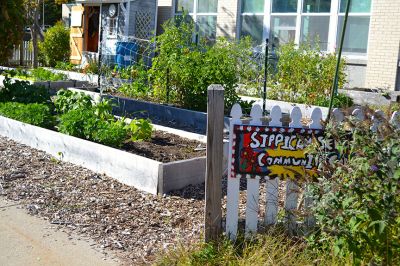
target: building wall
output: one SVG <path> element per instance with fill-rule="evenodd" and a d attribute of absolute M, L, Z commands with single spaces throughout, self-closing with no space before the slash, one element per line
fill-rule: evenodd
<path fill-rule="evenodd" d="M 166 21 L 172 17 L 173 13 L 172 0 L 158 0 L 158 6 L 157 25 L 157 29 L 156 34 L 158 35 L 162 33 L 162 26 Z"/>
<path fill-rule="evenodd" d="M 398 62 L 400 58 L 399 48 L 400 42 L 400 1 L 384 0 L 376 0 L 373 1 L 369 40 L 368 57 L 368 61 L 366 77 L 366 86 L 373 88 L 388 88 L 391 90 L 400 90 L 399 84 L 396 85 L 396 79 L 399 75 L 399 71 Z"/>
<path fill-rule="evenodd" d="M 226 37 L 233 39 L 236 37 L 237 28 L 237 24 L 238 8 L 239 5 L 237 0 L 219 0 L 218 2 L 218 6 L 217 29 L 217 36 L 221 36 Z"/>

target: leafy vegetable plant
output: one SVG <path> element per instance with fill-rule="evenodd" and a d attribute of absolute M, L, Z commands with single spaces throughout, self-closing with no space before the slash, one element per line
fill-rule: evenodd
<path fill-rule="evenodd" d="M 130 134 L 132 142 L 133 141 L 137 141 L 150 140 L 153 129 L 153 125 L 152 127 L 151 122 L 149 119 L 133 119 L 131 123 L 125 127 L 130 130 Z"/>
<path fill-rule="evenodd" d="M 0 102 L 12 101 L 22 103 L 45 103 L 50 101 L 50 95 L 48 90 L 44 87 L 31 85 L 29 82 L 16 80 L 14 81 L 9 78 L 5 78 L 3 82 L 3 88 L 0 88 Z"/>
<path fill-rule="evenodd" d="M 63 89 L 58 91 L 56 96 L 54 100 L 54 104 L 57 112 L 61 114 L 67 113 L 67 112 L 71 110 L 84 109 L 90 108 L 92 106 L 92 102 L 91 97 L 87 95 L 82 92 L 76 92 L 69 90 L 65 90 Z"/>
<path fill-rule="evenodd" d="M 54 125 L 55 120 L 52 114 L 49 106 L 44 104 L 34 103 L 27 104 L 15 102 L 9 102 L 1 103 L 0 101 L 0 115 L 13 119 L 26 123 L 41 127 L 50 128 Z"/>

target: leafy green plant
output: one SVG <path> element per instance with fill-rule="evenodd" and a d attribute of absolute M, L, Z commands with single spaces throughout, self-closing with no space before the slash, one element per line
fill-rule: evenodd
<path fill-rule="evenodd" d="M 51 113 L 50 107 L 45 104 L 33 103 L 27 104 L 15 102 L 0 102 L 0 115 L 13 119 L 26 123 L 41 127 L 50 128 L 54 125 L 55 120 Z"/>
<path fill-rule="evenodd" d="M 101 101 L 93 106 L 95 114 L 101 119 L 107 120 L 111 119 L 111 120 L 115 118 L 113 117 L 112 113 L 112 109 L 114 105 L 112 99 L 103 98 Z"/>
<path fill-rule="evenodd" d="M 56 63 L 55 68 L 58 69 L 62 70 L 71 71 L 75 70 L 78 66 L 79 65 L 75 65 L 67 61 L 59 61 L 57 62 Z"/>
<path fill-rule="evenodd" d="M 57 112 L 61 114 L 66 113 L 71 110 L 82 109 L 86 109 L 91 107 L 92 105 L 91 97 L 87 95 L 82 92 L 74 92 L 74 91 L 62 89 L 58 91 L 56 96 L 54 100 L 54 104 Z"/>
<path fill-rule="evenodd" d="M 334 98 L 333 103 L 333 107 L 338 108 L 344 108 L 353 106 L 354 103 L 352 98 L 342 93 L 338 93 Z M 329 107 L 330 99 L 324 95 L 320 96 L 315 99 L 313 104 L 318 106 Z"/>
<path fill-rule="evenodd" d="M 150 140 L 152 135 L 153 127 L 150 120 L 148 119 L 133 119 L 131 123 L 125 127 L 130 131 L 131 140 L 133 141 L 137 141 Z"/>
<path fill-rule="evenodd" d="M 370 120 L 360 122 L 348 119 L 343 125 L 331 124 L 326 131 L 328 136 L 336 141 L 336 146 L 342 159 L 328 162 L 331 157 L 321 148 L 316 151 L 321 159 L 320 178 L 313 186 L 310 196 L 315 197 L 316 229 L 309 237 L 308 241 L 314 248 L 331 252 L 341 257 L 352 255 L 354 265 L 400 265 L 400 257 L 400 192 L 400 138 L 399 131 L 395 130 L 386 120 L 379 126 L 377 132 L 373 132 L 370 128 L 372 124 Z M 368 114 L 370 118 L 372 112 Z"/>
<path fill-rule="evenodd" d="M 120 147 L 127 138 L 127 131 L 124 122 L 111 120 L 105 120 L 96 115 L 96 111 L 94 107 L 84 109 L 82 108 L 72 110 L 60 116 L 58 128 L 61 133 L 97 142 L 106 145 L 116 147 Z"/>
<path fill-rule="evenodd" d="M 66 79 L 66 75 L 59 73 L 54 73 L 49 70 L 42 68 L 35 68 L 37 69 L 32 69 L 30 75 L 36 81 L 55 81 L 64 80 Z"/>
<path fill-rule="evenodd" d="M 22 103 L 45 103 L 50 101 L 50 96 L 49 91 L 45 87 L 32 85 L 28 82 L 24 81 L 14 80 L 7 78 L 3 82 L 3 88 L 0 88 L 0 102 L 5 102 L 10 101 Z"/>
<path fill-rule="evenodd" d="M 104 144 L 105 145 L 115 147 L 120 147 L 127 138 L 127 130 L 125 127 L 125 123 L 122 121 L 110 121 L 112 122 L 106 121 L 101 121 L 97 126 L 96 131 L 93 131 L 91 137 L 93 141 Z"/>
<path fill-rule="evenodd" d="M 39 43 L 39 50 L 43 58 L 45 63 L 49 66 L 55 66 L 58 61 L 68 61 L 70 54 L 70 33 L 69 29 L 64 26 L 62 22 L 58 22 L 56 25 L 50 28 L 45 32 L 44 37 L 44 41 Z"/>
<path fill-rule="evenodd" d="M 273 99 L 292 102 L 309 104 L 313 105 L 322 102 L 329 98 L 336 67 L 336 54 L 323 54 L 318 48 L 314 48 L 310 43 L 304 43 L 297 47 L 294 43 L 290 43 L 279 47 L 277 54 L 279 59 L 277 63 L 277 71 L 272 77 L 271 87 L 268 91 L 268 98 Z M 339 71 L 339 88 L 343 87 L 346 79 L 345 71 L 345 61 L 342 60 Z"/>
<path fill-rule="evenodd" d="M 190 21 L 182 20 L 178 22 L 171 20 L 164 25 L 164 33 L 157 37 L 156 56 L 153 61 L 152 67 L 149 71 L 150 78 L 153 89 L 152 96 L 158 101 L 172 103 L 185 108 L 189 108 L 195 110 L 205 111 L 207 103 L 207 89 L 210 84 L 221 84 L 225 89 L 226 109 L 239 100 L 235 90 L 238 82 L 238 72 L 240 72 L 240 62 L 251 49 L 251 42 L 244 40 L 240 42 L 231 42 L 223 38 L 218 39 L 214 45 L 210 46 L 203 40 L 198 43 L 193 43 L 193 34 L 196 33 L 194 24 Z"/>

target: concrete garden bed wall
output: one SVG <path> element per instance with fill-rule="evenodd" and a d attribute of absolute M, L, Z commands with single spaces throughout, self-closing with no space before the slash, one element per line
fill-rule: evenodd
<path fill-rule="evenodd" d="M 206 161 L 205 157 L 198 158 L 167 163 L 163 163 L 130 153 L 85 140 L 31 125 L 0 116 L 0 135 L 32 147 L 46 152 L 61 160 L 80 165 L 98 173 L 103 173 L 123 183 L 153 194 L 162 193 L 168 193 L 169 191 L 182 188 L 187 185 L 200 183 L 204 181 Z"/>
<path fill-rule="evenodd" d="M 89 83 L 85 81 L 70 80 L 54 81 L 32 81 L 15 78 L 11 78 L 11 80 L 17 80 L 26 81 L 36 86 L 43 86 L 47 88 L 52 90 L 56 90 L 64 88 L 77 87 L 84 87 L 89 85 Z M 0 85 L 2 86 L 5 79 L 5 76 L 1 75 L 0 76 Z"/>
<path fill-rule="evenodd" d="M 101 95 L 100 93 L 74 88 L 69 88 L 72 90 L 90 95 L 96 102 L 103 97 L 114 99 L 118 105 L 113 109 L 113 113 L 118 116 L 124 116 L 131 117 L 133 114 L 137 114 L 144 111 L 145 112 L 144 116 L 149 118 L 154 121 L 160 121 L 166 123 L 171 123 L 175 125 L 179 128 L 187 129 L 202 134 L 206 134 L 207 114 L 203 112 L 194 111 L 161 104 L 154 103 L 127 98 L 108 95 Z M 226 117 L 224 122 L 226 131 L 227 129 L 228 131 L 230 118 Z"/>

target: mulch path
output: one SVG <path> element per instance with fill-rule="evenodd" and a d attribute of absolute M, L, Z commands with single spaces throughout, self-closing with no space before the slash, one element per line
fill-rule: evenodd
<path fill-rule="evenodd" d="M 179 243 L 188 243 L 200 240 L 203 225 L 204 193 L 204 185 L 191 186 L 168 195 L 160 196 L 148 194 L 122 184 L 106 176 L 97 174 L 84 168 L 68 163 L 58 161 L 45 153 L 17 143 L 6 138 L 0 136 L 0 194 L 11 200 L 18 201 L 25 205 L 29 213 L 43 218 L 54 224 L 91 238 L 106 250 L 116 251 L 128 264 L 137 265 L 151 263 L 158 251 L 176 246 Z"/>

